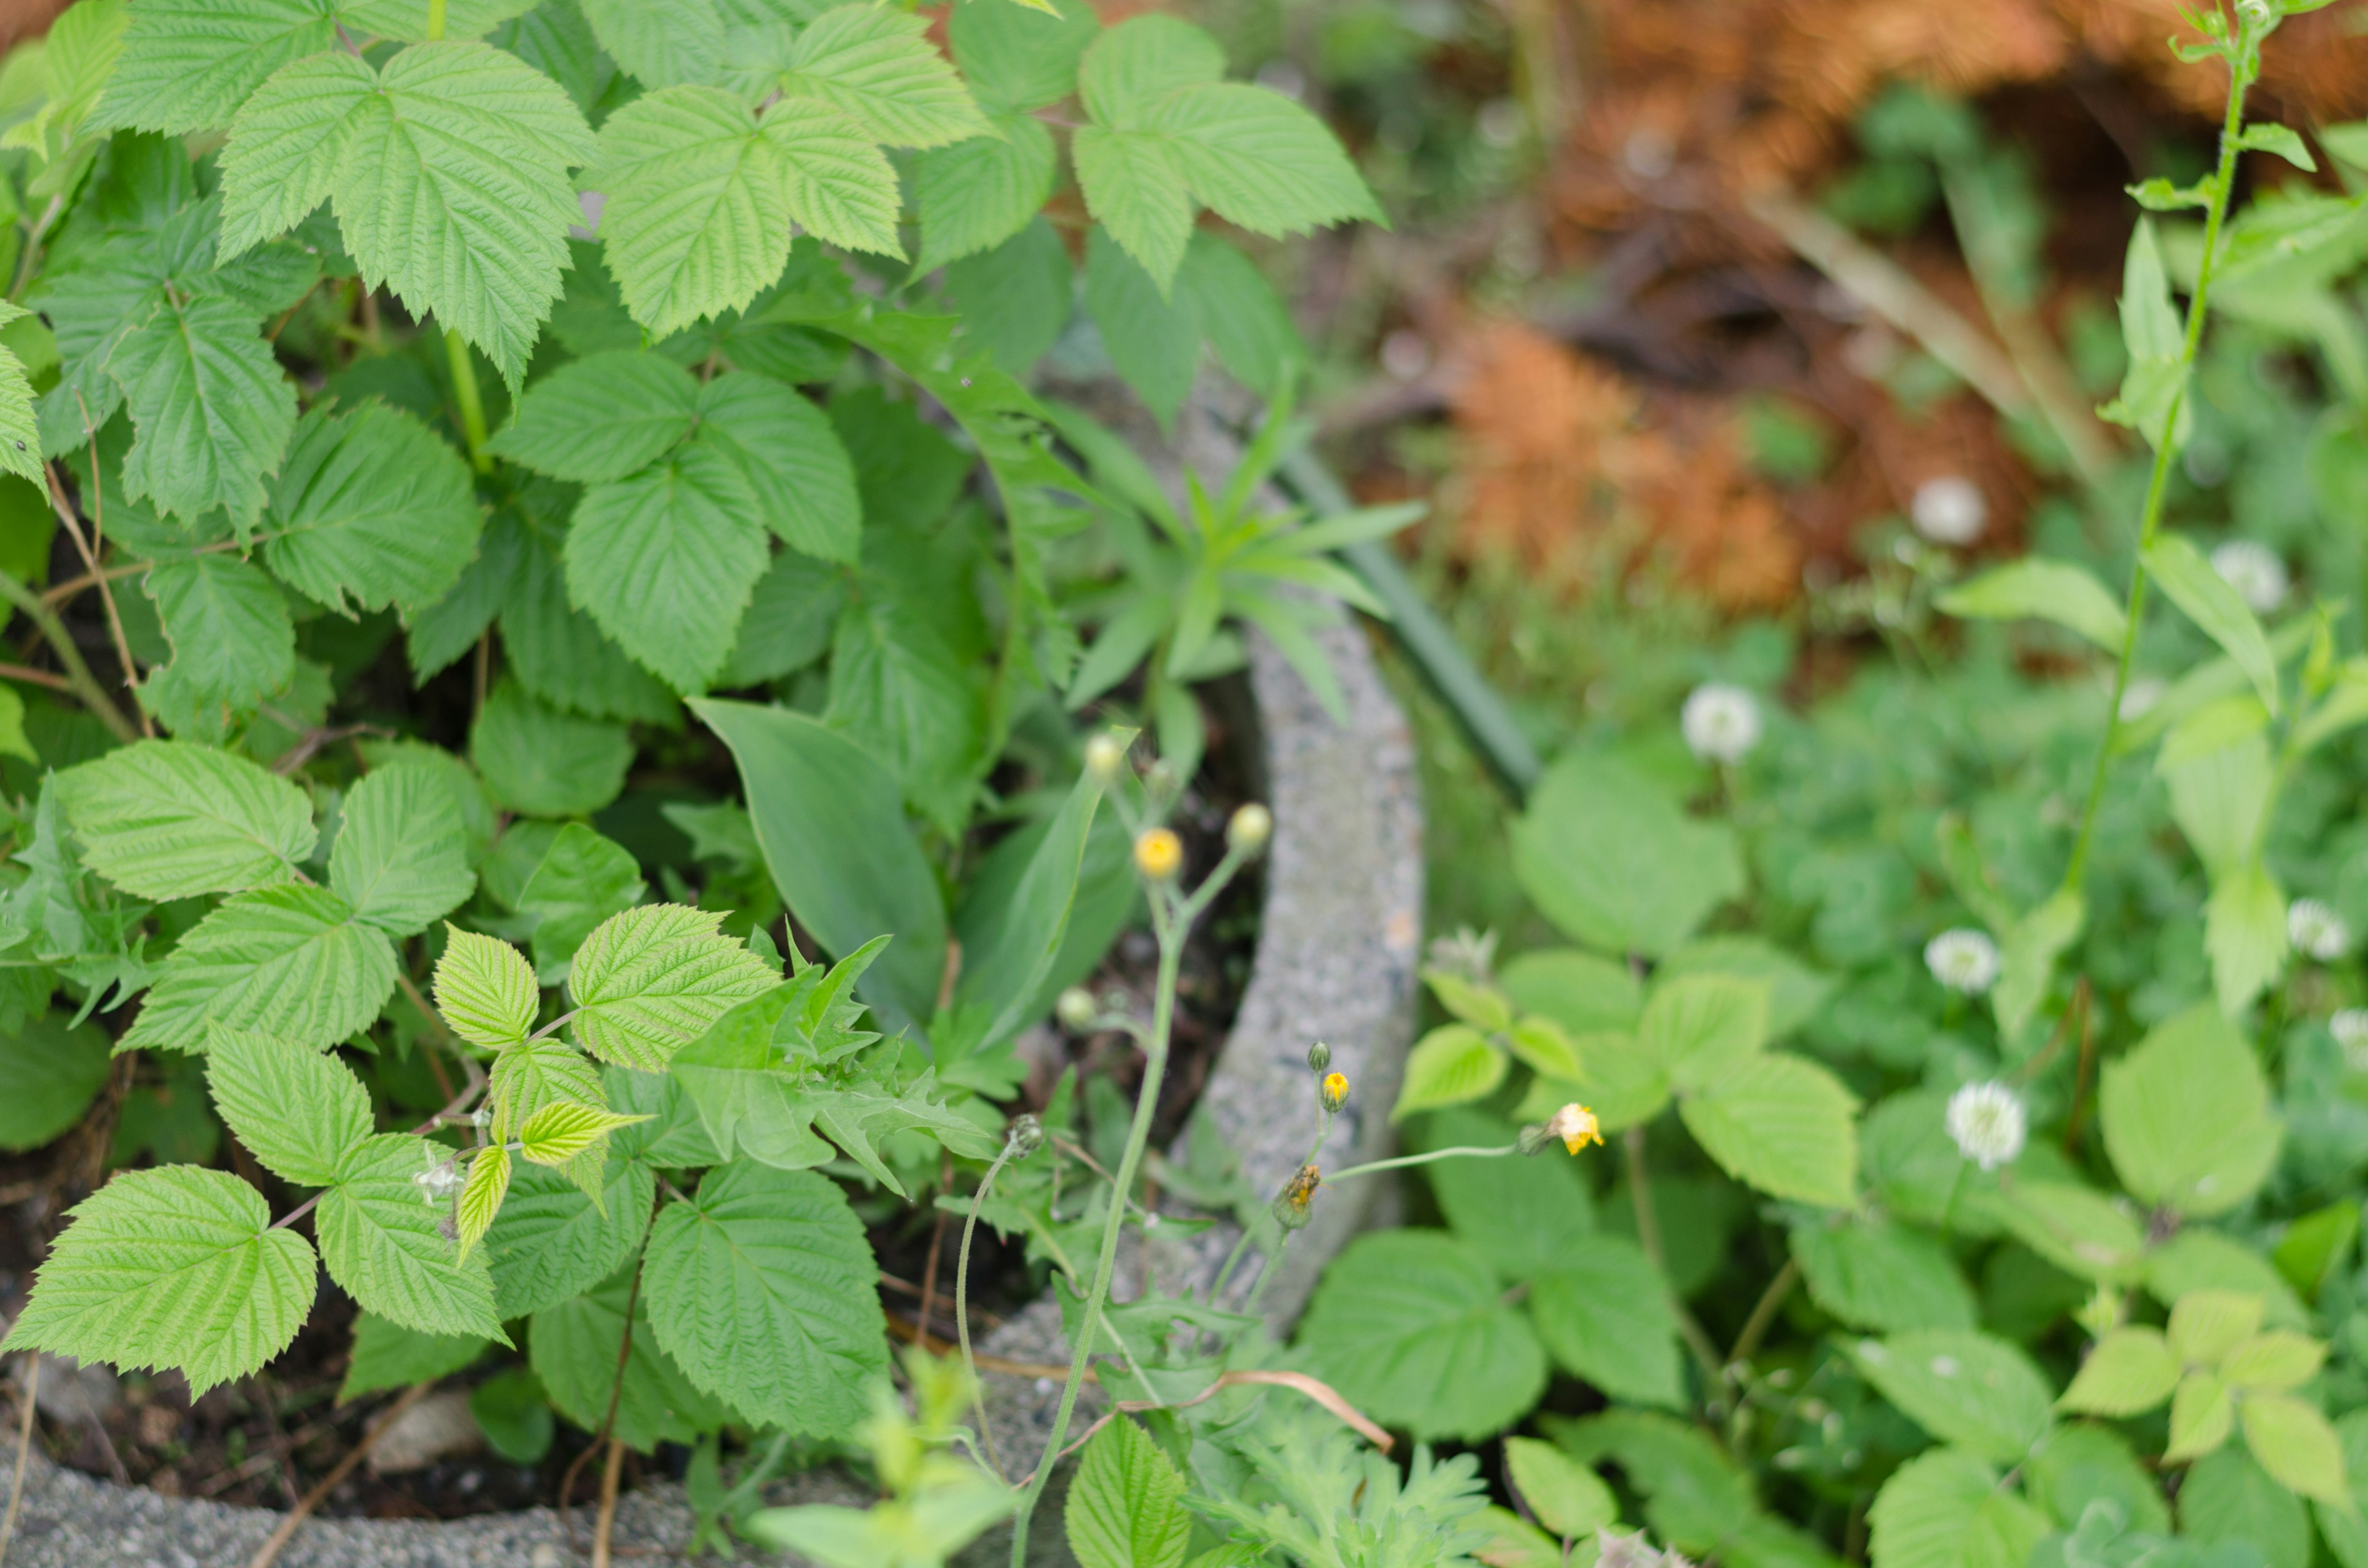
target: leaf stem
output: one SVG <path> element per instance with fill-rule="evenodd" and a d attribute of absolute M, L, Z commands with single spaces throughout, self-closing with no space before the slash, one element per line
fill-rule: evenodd
<path fill-rule="evenodd" d="M 456 329 L 447 328 L 445 338 L 455 393 L 472 468 L 480 474 L 490 472 L 491 460 L 486 449 L 488 433 L 479 384 L 468 344 Z M 431 0 L 432 14 L 440 14 L 444 0 Z"/>
<path fill-rule="evenodd" d="M 1013 1145 L 1008 1139 L 986 1172 L 973 1196 L 965 1220 L 958 1254 L 954 1308 L 961 1352 L 970 1381 L 981 1438 L 985 1442 L 989 1458 L 998 1476 L 1008 1482 L 989 1426 L 970 1330 L 966 1286 L 973 1239 L 980 1208 L 987 1200 L 997 1175 L 1012 1156 Z M 926 1338 L 928 1326 L 925 1320 L 919 1326 Z"/>
<path fill-rule="evenodd" d="M 1725 1383 L 1725 1373 L 1715 1347 L 1669 1281 L 1670 1274 L 1656 1210 L 1654 1206 L 1645 1153 L 1645 1131 L 1642 1124 L 1629 1128 L 1622 1140 L 1625 1163 L 1639 1243 L 1669 1294 L 1670 1303 L 1682 1337 L 1696 1358 L 1705 1377 L 1707 1392 L 1715 1398 Z"/>
<path fill-rule="evenodd" d="M 12 574 L 0 571 L 0 597 L 31 619 L 62 664 L 74 693 L 120 743 L 130 744 L 141 738 L 139 730 L 122 714 L 93 675 L 65 627 L 53 611 Z"/>
<path fill-rule="evenodd" d="M 429 0 L 427 17 L 426 37 L 427 41 L 437 41 L 444 39 L 447 24 L 448 0 Z"/>
<path fill-rule="evenodd" d="M 2216 248 L 2229 201 L 2236 167 L 2244 102 L 2260 41 L 2240 6 L 2239 34 L 2230 55 L 2231 86 L 2220 138 L 2219 157 L 2209 198 L 2196 284 L 2190 300 L 2182 350 L 2181 377 L 2164 414 L 2150 472 L 2126 602 L 2124 635 L 2118 657 L 2104 734 L 2100 744 L 2078 835 L 2062 886 L 2075 894 L 2081 890 L 2130 679 L 2146 592 L 2146 552 L 2158 534 L 2174 442 L 2173 436 L 2200 346 Z"/>

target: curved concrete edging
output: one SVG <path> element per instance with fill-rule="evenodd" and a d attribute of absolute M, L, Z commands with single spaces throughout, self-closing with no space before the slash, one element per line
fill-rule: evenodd
<path fill-rule="evenodd" d="M 1350 623 L 1318 634 L 1348 699 L 1348 723 L 1336 724 L 1269 643 L 1253 637 L 1249 677 L 1263 733 L 1268 794 L 1277 823 L 1266 873 L 1267 901 L 1251 977 L 1238 1016 L 1200 1102 L 1258 1188 L 1271 1194 L 1298 1165 L 1313 1127 L 1312 1092 L 1304 1056 L 1311 1040 L 1326 1040 L 1355 1088 L 1326 1161 L 1335 1166 L 1386 1153 L 1387 1120 L 1414 1027 L 1423 891 L 1421 824 L 1413 748 L 1406 721 L 1383 682 L 1361 627 Z M 281 1517 L 277 1513 L 120 1487 L 36 1456 L 28 1468 L 22 1513 L 6 1559 L 11 1568 L 242 1568 Z M 306 1523 L 279 1560 L 285 1568 L 569 1568 L 581 1562 L 550 1508 L 443 1523 L 316 1518 Z M 1261 1307 L 1277 1329 L 1297 1316 L 1321 1267 L 1363 1224 L 1384 1186 L 1364 1183 L 1320 1193 L 1315 1220 L 1295 1240 Z M 616 1540 L 636 1563 L 676 1564 L 691 1520 L 677 1487 L 666 1483 L 630 1493 L 620 1504 Z M 1058 1388 L 989 1373 L 988 1405 L 1005 1462 L 1024 1468 L 1041 1452 Z M 1048 1296 L 987 1335 L 979 1349 L 1011 1360 L 1064 1362 L 1057 1304 Z M 1167 1289 L 1208 1278 L 1238 1234 L 1223 1224 L 1180 1244 L 1155 1244 L 1148 1266 Z M 842 1473 L 821 1471 L 783 1483 L 779 1500 L 866 1502 L 870 1496 Z M 1033 1561 L 1067 1562 L 1054 1515 L 1041 1513 Z M 1001 1563 L 1008 1551 L 991 1536 L 963 1560 Z M 1121 1269 L 1121 1299 L 1139 1288 L 1143 1258 Z M 0 1445 L 0 1486 L 13 1469 L 13 1443 Z M 589 1550 L 590 1509 L 578 1508 L 577 1537 Z M 1187 429 L 1188 451 L 1223 437 Z"/>

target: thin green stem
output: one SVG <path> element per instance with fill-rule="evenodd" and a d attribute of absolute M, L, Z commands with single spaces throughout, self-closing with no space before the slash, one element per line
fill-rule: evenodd
<path fill-rule="evenodd" d="M 426 35 L 427 40 L 430 41 L 441 40 L 445 36 L 448 6 L 447 0 L 429 0 Z"/>
<path fill-rule="evenodd" d="M 1639 1243 L 1658 1275 L 1666 1282 L 1671 1278 L 1652 1192 L 1645 1153 L 1645 1130 L 1641 1124 L 1629 1129 L 1623 1136 L 1623 1151 Z M 1672 1289 L 1669 1294 L 1682 1336 L 1704 1374 L 1706 1393 L 1715 1401 L 1724 1386 L 1724 1370 L 1715 1347 L 1702 1326 Z"/>
<path fill-rule="evenodd" d="M 30 619 L 59 659 L 73 692 L 117 739 L 128 744 L 140 739 L 140 730 L 119 710 L 91 671 L 61 619 L 45 603 L 14 574 L 0 571 L 0 597 Z"/>
<path fill-rule="evenodd" d="M 987 1419 L 983 1385 L 979 1381 L 969 1325 L 966 1288 L 968 1267 L 978 1211 L 987 1199 L 997 1176 L 1012 1155 L 1012 1144 L 1008 1141 L 990 1165 L 974 1194 L 964 1223 L 958 1256 L 954 1304 L 960 1347 L 971 1385 L 980 1434 L 997 1474 L 1007 1480 Z"/>
<path fill-rule="evenodd" d="M 2078 893 L 2083 886 L 2095 825 L 2109 775 L 2146 597 L 2146 552 L 2158 533 L 2173 449 L 2172 435 L 2184 402 L 2188 376 L 2184 374 L 2164 414 L 2153 458 L 2125 608 L 2125 630 L 2118 657 L 2105 732 L 2099 747 L 2078 835 L 2063 883 L 2064 890 Z M 2208 295 L 2217 245 L 2228 205 L 2236 167 L 2244 101 L 2251 73 L 2248 65 L 2259 44 L 2248 22 L 2244 27 L 2231 58 L 2231 86 L 2220 140 L 2219 157 L 2209 197 L 2196 284 L 2190 300 L 2182 352 L 2182 370 L 2192 373 L 2206 316 Z"/>
<path fill-rule="evenodd" d="M 478 381 L 468 345 L 456 329 L 448 329 L 445 337 L 455 392 L 472 466 L 480 474 L 490 471 L 491 460 L 487 452 L 488 430 Z M 440 13 L 443 0 L 433 0 L 434 10 Z"/>
<path fill-rule="evenodd" d="M 1394 1157 L 1349 1167 L 1323 1178 L 1327 1184 L 1393 1170 L 1415 1167 L 1455 1157 L 1497 1158 L 1520 1153 L 1518 1142 L 1500 1146 L 1454 1146 L 1415 1154 Z"/>

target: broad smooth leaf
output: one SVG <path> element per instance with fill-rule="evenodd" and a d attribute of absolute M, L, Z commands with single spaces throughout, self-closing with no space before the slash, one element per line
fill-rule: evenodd
<path fill-rule="evenodd" d="M 1945 1447 L 1911 1460 L 1884 1482 L 1870 1511 L 1873 1568 L 2021 1568 L 2049 1528 L 2045 1517 L 2011 1492 L 2000 1490 L 1996 1471 L 1974 1454 Z"/>
<path fill-rule="evenodd" d="M 169 899 L 212 892 L 234 892 L 289 881 L 317 842 L 308 801 L 297 786 L 245 759 L 199 744 L 145 740 L 59 775 L 60 798 L 88 866 L 118 886 L 142 898 Z"/>
<path fill-rule="evenodd" d="M 1853 1217 L 1835 1224 L 1807 1219 L 1791 1227 L 1791 1251 L 1812 1297 L 1820 1308 L 1852 1327 L 1886 1332 L 1932 1328 L 1970 1329 L 1976 1325 L 1976 1301 L 1943 1244 L 1927 1233 L 1893 1221 Z"/>
<path fill-rule="evenodd" d="M 2215 1007 L 2195 1007 L 2157 1026 L 2135 1050 L 2105 1065 L 2099 1102 L 2108 1153 L 2127 1189 L 2143 1202 L 2200 1216 L 2224 1213 L 2242 1204 L 2266 1179 L 2277 1158 L 2283 1127 L 2268 1107 L 2268 1092 L 2253 1051 L 2236 1028 Z"/>
<path fill-rule="evenodd" d="M 653 1232 L 643 1284 L 657 1340 L 700 1385 L 760 1421 L 825 1438 L 850 1433 L 865 1414 L 871 1384 L 887 1373 L 885 1324 L 876 1297 L 876 1266 L 860 1224 L 837 1185 L 815 1173 L 778 1171 L 744 1160 L 708 1174 L 693 1200 L 666 1206 Z"/>
<path fill-rule="evenodd" d="M 1939 597 L 1935 604 L 1946 613 L 1963 618 L 2000 619 L 2030 617 L 2051 620 L 2073 631 L 2096 646 L 2117 654 L 2127 634 L 2127 619 L 2120 604 L 2088 570 L 2069 563 L 2032 557 L 1994 569 Z"/>
<path fill-rule="evenodd" d="M 1518 1420 L 1546 1386 L 1546 1363 L 1535 1334 L 1520 1313 L 1506 1303 L 1493 1275 L 1474 1250 L 1440 1233 L 1404 1230 L 1369 1233 L 1356 1239 L 1326 1269 L 1297 1337 L 1317 1374 L 1373 1419 L 1421 1436 L 1479 1438 Z"/>
<path fill-rule="evenodd" d="M 1531 794 L 1527 810 L 1513 829 L 1514 871 L 1547 919 L 1577 939 L 1614 955 L 1663 956 L 1681 946 L 1714 908 L 1744 892 L 1743 868 L 1734 832 L 1724 824 L 1691 822 L 1668 797 L 1625 765 L 1608 758 L 1573 754 L 1556 762 Z"/>
<path fill-rule="evenodd" d="M 341 824 L 329 859 L 330 888 L 353 907 L 357 919 L 399 939 L 417 934 L 465 900 L 475 887 L 456 797 L 445 779 L 425 766 L 399 764 L 372 770 L 347 794 L 343 802 Z"/>
<path fill-rule="evenodd" d="M 1599 1233 L 1551 1271 L 1536 1277 L 1529 1305 L 1539 1338 L 1558 1365 L 1616 1399 L 1679 1409 L 1686 1402 L 1678 1347 L 1678 1324 L 1668 1289 L 1639 1245 L 1622 1237 Z"/>
<path fill-rule="evenodd" d="M 1510 1065 L 1508 1055 L 1475 1028 L 1464 1024 L 1449 1024 L 1431 1030 L 1419 1040 L 1408 1056 L 1397 1100 L 1390 1115 L 1394 1122 L 1419 1111 L 1466 1103 L 1485 1096 L 1502 1082 Z"/>
<path fill-rule="evenodd" d="M 483 521 L 466 465 L 454 449 L 411 415 L 368 402 L 343 418 L 318 408 L 302 424 L 278 479 L 265 519 L 265 558 L 274 574 L 311 597 L 337 609 L 397 608 L 408 622 L 451 590 L 476 552 Z"/>
<path fill-rule="evenodd" d="M 1192 1514 L 1182 1503 L 1186 1482 L 1156 1441 L 1133 1419 L 1122 1415 L 1109 1422 L 1085 1449 L 1064 1510 L 1064 1531 L 1081 1568 L 1182 1568 L 1191 1532 Z"/>
<path fill-rule="evenodd" d="M 313 1247 L 293 1230 L 271 1227 L 269 1209 L 252 1187 L 225 1172 L 177 1165 L 120 1174 L 70 1212 L 72 1222 L 53 1244 L 37 1277 L 32 1293 L 0 1348 L 32 1349 L 127 1368 L 177 1368 L 195 1394 L 255 1371 L 287 1346 L 313 1306 L 318 1279 Z"/>
<path fill-rule="evenodd" d="M 2052 1424 L 2052 1400 L 2045 1379 L 2019 1347 L 1989 1335 L 1967 1331 L 1919 1331 L 1857 1342 L 1853 1355 L 1865 1376 L 1893 1404 L 1937 1437 L 2001 1463 L 2018 1462 Z"/>
<path fill-rule="evenodd" d="M 774 970 L 740 942 L 717 933 L 723 914 L 675 904 L 654 904 L 625 911 L 596 927 L 575 954 L 567 986 L 575 1008 L 573 1028 L 586 1047 L 603 1059 L 644 1071 L 660 1072 L 675 1053 L 699 1037 L 734 1005 L 781 983 Z"/>
<path fill-rule="evenodd" d="M 964 972 L 956 992 L 956 1005 L 973 1005 L 986 1012 L 989 1021 L 973 1051 L 991 1050 L 1030 1020 L 1025 1017 L 1064 947 L 1101 795 L 1101 786 L 1087 773 L 1072 788 L 1008 899 L 991 914 L 989 925 L 973 930 L 965 947 Z"/>
<path fill-rule="evenodd" d="M 2231 585 L 2223 580 L 2199 551 L 2184 538 L 2165 532 L 2147 547 L 2143 557 L 2146 571 L 2184 614 L 2217 643 L 2247 676 L 2266 710 L 2274 717 L 2281 710 L 2276 658 L 2256 616 Z"/>
<path fill-rule="evenodd" d="M 1794 1055 L 1763 1054 L 1745 1059 L 1680 1101 L 1680 1116 L 1698 1142 L 1730 1175 L 1774 1196 L 1835 1208 L 1848 1207 L 1854 1199 L 1858 1162 L 1855 1097 L 1827 1068 Z"/>
<path fill-rule="evenodd" d="M 541 1000 L 534 970 L 510 943 L 447 925 L 445 949 L 438 962 L 432 983 L 436 1006 L 447 1027 L 461 1040 L 495 1050 L 520 1041 L 532 1026 Z"/>
<path fill-rule="evenodd" d="M 482 1256 L 461 1257 L 438 1227 L 450 1217 L 444 1209 L 423 1202 L 417 1179 L 441 1148 L 407 1134 L 374 1135 L 347 1154 L 316 1213 L 316 1228 L 323 1261 L 333 1277 L 365 1308 L 405 1327 L 436 1334 L 482 1334 L 507 1345 L 495 1311 L 491 1281 Z"/>
<path fill-rule="evenodd" d="M 341 1162 L 373 1131 L 370 1096 L 357 1077 L 334 1056 L 290 1040 L 216 1027 L 209 1032 L 207 1078 L 214 1104 L 224 1123 L 256 1158 L 282 1179 L 304 1187 L 327 1187 L 336 1180 Z"/>
<path fill-rule="evenodd" d="M 385 935 L 359 922 L 350 905 L 324 888 L 290 884 L 239 893 L 217 907 L 176 946 L 119 1049 L 202 1050 L 210 1023 L 277 1034 L 322 1049 L 353 1035 L 376 1018 L 395 986 L 396 957 Z"/>

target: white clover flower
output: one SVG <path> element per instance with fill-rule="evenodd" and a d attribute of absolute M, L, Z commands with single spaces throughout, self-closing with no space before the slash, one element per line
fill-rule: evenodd
<path fill-rule="evenodd" d="M 2000 971 L 2000 956 L 1997 944 L 1985 931 L 1962 927 L 1945 931 L 1931 938 L 1924 949 L 1924 959 L 1933 978 L 1946 989 L 1971 995 L 1984 994 L 1996 982 Z"/>
<path fill-rule="evenodd" d="M 2329 1019 L 2328 1028 L 2344 1052 L 2348 1065 L 2355 1072 L 2368 1072 L 2368 1008 L 2347 1008 L 2338 1012 Z"/>
<path fill-rule="evenodd" d="M 2290 578 L 2283 560 L 2266 546 L 2252 540 L 2231 540 L 2214 550 L 2209 561 L 2215 574 L 2230 585 L 2256 614 L 2268 614 L 2281 608 L 2290 592 Z"/>
<path fill-rule="evenodd" d="M 2022 1152 L 2027 1137 L 2027 1116 L 2021 1101 L 2009 1085 L 1994 1080 L 1965 1085 L 1950 1096 L 1945 1113 L 1945 1129 L 1964 1157 L 1988 1172 L 2011 1162 Z"/>
<path fill-rule="evenodd" d="M 1962 476 L 1949 475 L 1928 480 L 1918 487 L 1911 501 L 1910 517 L 1917 532 L 1935 544 L 1957 547 L 1970 545 L 1984 533 L 1988 517 L 1986 497 L 1976 485 Z"/>
<path fill-rule="evenodd" d="M 2339 959 L 2351 945 L 2352 935 L 2346 922 L 2333 908 L 2319 900 L 2305 898 L 2296 900 L 2290 905 L 2287 917 L 2288 937 L 2294 948 L 2313 959 L 2325 962 Z"/>
<path fill-rule="evenodd" d="M 1729 764 L 1737 762 L 1756 746 L 1761 737 L 1762 722 L 1757 700 L 1748 690 L 1728 684 L 1713 683 L 1699 687 L 1688 697 L 1681 710 L 1680 723 L 1685 743 L 1699 759 Z"/>

